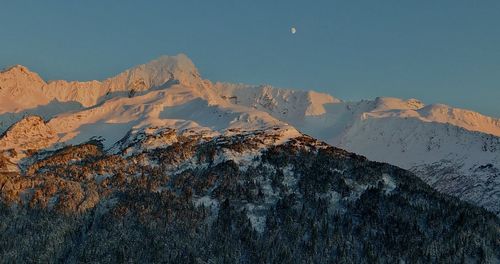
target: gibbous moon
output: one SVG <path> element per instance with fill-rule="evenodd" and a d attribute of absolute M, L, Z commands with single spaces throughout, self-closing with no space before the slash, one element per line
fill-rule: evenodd
<path fill-rule="evenodd" d="M 290 30 L 292 34 L 295 34 L 296 32 L 296 28 L 295 27 L 291 27 L 291 29 Z"/>

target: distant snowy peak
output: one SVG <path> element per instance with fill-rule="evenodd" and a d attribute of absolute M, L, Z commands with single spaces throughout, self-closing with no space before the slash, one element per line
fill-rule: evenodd
<path fill-rule="evenodd" d="M 255 86 L 240 84 L 220 83 L 216 83 L 213 88 L 224 99 L 234 104 L 242 105 L 256 109 L 265 111 L 278 118 L 284 120 L 291 118 L 302 119 L 306 116 L 319 116 L 326 113 L 324 106 L 327 104 L 337 103 L 342 102 L 328 94 L 313 92 L 315 91 L 306 91 L 276 88 L 266 85 Z"/>
<path fill-rule="evenodd" d="M 16 112 L 24 109 L 31 108 L 41 105 L 47 104 L 49 101 L 47 97 L 41 92 L 41 86 L 47 85 L 39 75 L 20 65 L 16 65 L 0 72 L 0 113 L 11 112 Z"/>
<path fill-rule="evenodd" d="M 202 80 L 198 71 L 190 59 L 185 54 L 180 54 L 176 56 L 163 56 L 146 64 L 143 64 L 125 71 L 114 77 L 106 80 L 102 83 L 111 91 L 119 91 L 125 88 L 141 91 L 153 88 L 157 88 L 172 82 L 176 82 L 188 86 L 196 86 L 200 84 Z"/>
<path fill-rule="evenodd" d="M 363 115 L 364 118 L 384 118 L 388 117 L 411 118 L 416 118 L 422 121 L 427 122 L 445 123 L 460 127 L 471 131 L 475 131 L 500 136 L 500 119 L 490 117 L 468 110 L 455 108 L 442 104 L 436 104 L 426 105 L 415 99 L 406 100 L 395 98 L 385 98 L 379 97 L 374 100 L 374 108 Z"/>
<path fill-rule="evenodd" d="M 87 107 L 91 106 L 113 97 L 120 96 L 133 96 L 137 93 L 153 89 L 165 88 L 175 84 L 181 84 L 188 87 L 198 88 L 208 86 L 207 82 L 202 79 L 198 71 L 190 59 L 185 54 L 180 54 L 176 56 L 163 56 L 148 63 L 137 66 L 127 70 L 111 78 L 101 81 L 79 82 L 53 81 L 43 88 L 44 92 L 51 97 L 63 102 L 72 101 L 76 101 Z"/>
<path fill-rule="evenodd" d="M 164 88 L 176 84 L 180 84 L 197 89 L 202 89 L 211 85 L 202 79 L 198 71 L 190 59 L 182 53 L 176 56 L 162 56 L 148 63 L 134 67 L 103 81 L 89 81 L 85 82 L 58 80 L 46 82 L 37 74 L 32 72 L 24 66 L 18 65 L 8 68 L 0 73 L 0 113 L 11 112 L 17 112 L 47 104 L 54 99 L 60 102 L 77 102 L 86 108 L 116 96 L 132 96 L 139 92 L 151 89 Z"/>
<path fill-rule="evenodd" d="M 424 118 L 435 122 L 448 123 L 473 131 L 477 131 L 492 134 L 496 136 L 500 136 L 500 119 L 497 119 L 490 117 L 468 110 L 457 108 L 453 108 L 449 106 L 440 104 L 433 105 L 430 105 L 419 110 L 420 115 Z"/>
<path fill-rule="evenodd" d="M 405 100 L 397 98 L 387 97 L 377 97 L 374 101 L 375 105 L 374 112 L 378 111 L 395 110 L 417 110 L 425 106 L 425 104 L 420 101 L 416 99 L 411 99 Z"/>
<path fill-rule="evenodd" d="M 45 84 L 45 82 L 38 74 L 31 71 L 26 67 L 21 65 L 15 65 L 0 71 L 1 81 L 4 82 L 8 82 L 12 83 L 17 81 L 20 84 L 37 84 L 41 86 Z"/>

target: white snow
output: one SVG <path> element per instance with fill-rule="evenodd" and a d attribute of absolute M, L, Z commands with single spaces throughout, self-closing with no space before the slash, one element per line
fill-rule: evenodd
<path fill-rule="evenodd" d="M 266 222 L 266 218 L 265 213 L 268 209 L 266 207 L 261 205 L 257 206 L 253 204 L 249 203 L 245 206 L 247 210 L 247 216 L 252 226 L 257 232 L 262 233 L 264 230 Z"/>
<path fill-rule="evenodd" d="M 393 191 L 397 186 L 393 178 L 388 174 L 383 174 L 382 177 L 383 183 L 384 181 L 385 189 L 385 193 L 389 193 Z"/>
<path fill-rule="evenodd" d="M 219 206 L 219 204 L 217 200 L 212 198 L 208 196 L 204 196 L 197 198 L 193 199 L 194 203 L 195 206 L 197 207 L 202 206 L 210 208 L 218 208 Z"/>
<path fill-rule="evenodd" d="M 298 181 L 298 177 L 295 176 L 293 172 L 294 167 L 292 165 L 288 165 L 282 169 L 283 175 L 284 175 L 283 184 L 289 188 L 292 189 L 295 187 Z"/>

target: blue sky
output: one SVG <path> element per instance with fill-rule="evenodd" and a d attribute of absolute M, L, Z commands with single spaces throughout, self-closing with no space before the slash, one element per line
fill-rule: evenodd
<path fill-rule="evenodd" d="M 46 79 L 90 80 L 109 77 L 129 67 L 146 62 L 163 54 L 172 55 L 182 52 L 188 55 L 195 63 L 204 77 L 213 80 L 260 84 L 264 83 L 282 87 L 323 91 L 345 100 L 371 99 L 377 96 L 389 96 L 420 99 L 427 103 L 443 103 L 500 117 L 500 0 L 471 1 L 467 0 L 367 1 L 304 1 L 289 0 L 245 1 L 194 1 L 190 0 L 176 1 L 85 1 L 67 0 L 66 1 L 2 1 L 0 12 L 0 67 L 22 64 L 39 73 Z M 298 28 L 295 36 L 290 33 L 290 26 Z"/>

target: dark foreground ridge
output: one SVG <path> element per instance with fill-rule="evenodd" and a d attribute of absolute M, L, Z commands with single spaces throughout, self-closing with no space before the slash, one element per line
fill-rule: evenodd
<path fill-rule="evenodd" d="M 124 262 L 215 263 L 399 263 L 493 263 L 500 261 L 500 223 L 498 218 L 484 210 L 436 192 L 408 171 L 386 164 L 368 161 L 363 157 L 326 145 L 306 136 L 294 138 L 283 144 L 266 144 L 270 137 L 264 133 L 206 138 L 198 135 L 180 136 L 169 130 L 153 135 L 129 135 L 112 151 L 104 151 L 98 140 L 52 152 L 39 153 L 25 161 L 22 173 L 0 174 L 0 256 L 1 262 L 91 262 L 120 263 Z M 171 143 L 156 147 L 145 147 L 161 139 L 169 139 Z"/>

